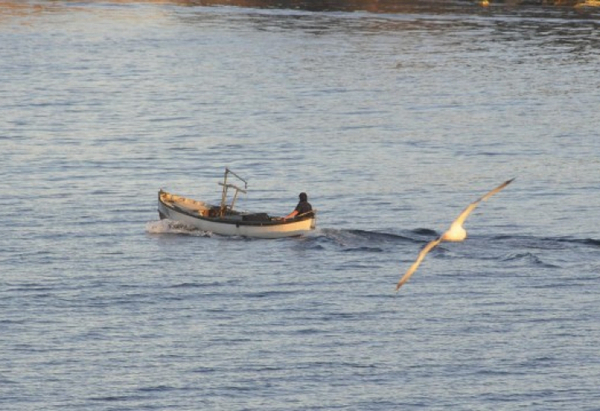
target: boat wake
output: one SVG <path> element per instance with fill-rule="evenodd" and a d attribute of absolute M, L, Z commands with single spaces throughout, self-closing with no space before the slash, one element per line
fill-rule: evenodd
<path fill-rule="evenodd" d="M 484 235 L 476 237 L 476 241 L 468 241 L 463 247 L 449 246 L 439 246 L 432 258 L 457 259 L 473 259 L 483 261 L 498 261 L 503 267 L 521 270 L 525 268 L 554 270 L 581 264 L 581 256 L 596 255 L 600 245 L 600 241 L 592 238 L 520 236 L 510 236 Z M 306 248 L 341 253 L 382 253 L 402 261 L 410 262 L 412 255 L 440 234 L 432 230 L 428 229 L 403 230 L 393 233 L 359 230 L 340 230 L 323 228 L 306 238 Z"/>
<path fill-rule="evenodd" d="M 393 233 L 352 229 L 338 229 L 322 228 L 315 231 L 304 237 L 308 248 L 319 249 L 333 249 L 340 250 L 344 252 L 381 252 L 392 251 L 397 249 L 398 244 L 405 243 L 415 243 L 419 244 L 425 241 L 430 237 L 436 235 L 435 231 L 425 229 L 409 230 L 405 230 L 398 233 Z"/>
<path fill-rule="evenodd" d="M 447 260 L 443 264 L 448 267 L 459 267 L 472 266 L 477 267 L 479 277 L 490 267 L 496 267 L 492 270 L 495 276 L 498 270 L 505 270 L 505 275 L 516 273 L 545 276 L 547 270 L 574 270 L 585 278 L 591 271 L 596 273 L 600 266 L 595 261 L 600 245 L 600 240 L 592 238 L 536 236 L 528 235 L 473 235 L 470 240 L 458 246 L 451 244 L 437 247 L 429 258 Z M 346 269 L 350 267 L 383 267 L 387 270 L 404 270 L 419 251 L 434 238 L 438 237 L 439 233 L 430 229 L 421 228 L 410 230 L 373 231 L 358 229 L 319 228 L 299 237 L 271 240 L 270 246 L 280 249 L 278 242 L 284 242 L 292 248 L 310 252 L 315 259 L 324 258 L 330 263 L 335 263 Z M 211 237 L 235 240 L 239 240 L 243 237 L 223 237 L 168 219 L 147 222 L 146 229 L 147 234 L 162 236 Z M 243 238 L 244 241 L 265 243 L 265 239 Z M 474 260 L 479 262 L 465 263 L 466 260 Z"/>
<path fill-rule="evenodd" d="M 568 257 L 560 257 L 575 251 L 595 254 L 600 246 L 600 240 L 591 238 L 518 236 L 497 235 L 489 236 L 479 236 L 479 241 L 469 241 L 463 252 L 457 247 L 458 256 L 483 260 L 498 260 L 508 264 L 556 268 L 560 268 Z M 307 250 L 320 250 L 338 253 L 384 253 L 401 257 L 407 252 L 411 255 L 440 234 L 436 231 L 423 228 L 390 232 L 347 229 L 319 228 L 301 237 L 291 238 L 286 241 L 301 241 L 297 244 Z M 165 219 L 146 223 L 146 232 L 155 235 L 182 235 L 194 237 L 214 237 L 213 233 L 200 230 L 176 221 Z M 448 250 L 441 246 L 434 259 L 446 256 Z M 246 239 L 250 241 L 265 241 L 261 239 Z"/>
<path fill-rule="evenodd" d="M 150 234 L 160 234 L 183 235 L 198 237 L 211 237 L 213 234 L 209 232 L 203 231 L 191 226 L 173 220 L 163 219 L 164 220 L 151 221 L 146 224 L 146 232 Z"/>
<path fill-rule="evenodd" d="M 325 228 L 316 231 L 322 236 L 340 245 L 350 245 L 357 242 L 362 243 L 367 242 L 375 244 L 383 244 L 403 242 L 415 242 L 419 243 L 423 241 L 428 237 L 437 235 L 435 231 L 426 229 L 406 230 L 396 233 L 390 233 L 384 232 L 353 229 L 331 229 Z"/>

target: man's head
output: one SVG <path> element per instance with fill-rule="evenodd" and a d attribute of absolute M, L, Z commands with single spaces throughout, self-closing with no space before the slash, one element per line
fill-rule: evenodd
<path fill-rule="evenodd" d="M 301 192 L 299 195 L 300 202 L 301 201 L 307 201 L 307 194 L 305 192 Z"/>

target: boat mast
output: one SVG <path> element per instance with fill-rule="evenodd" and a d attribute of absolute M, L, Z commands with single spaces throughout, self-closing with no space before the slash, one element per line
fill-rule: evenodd
<path fill-rule="evenodd" d="M 220 214 L 221 218 L 224 215 L 227 208 L 227 192 L 228 188 L 232 188 L 236 190 L 229 208 L 231 210 L 233 209 L 235 202 L 238 196 L 239 192 L 246 193 L 248 192 L 246 190 L 248 185 L 247 181 L 226 167 L 224 177 L 223 183 L 219 183 L 219 185 L 223 186 L 221 203 L 220 208 Z M 244 183 L 244 189 L 240 188 L 233 184 L 227 184 L 227 178 L 229 173 L 236 177 Z"/>

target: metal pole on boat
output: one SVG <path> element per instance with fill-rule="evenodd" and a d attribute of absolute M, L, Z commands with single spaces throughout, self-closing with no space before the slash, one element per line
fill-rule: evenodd
<path fill-rule="evenodd" d="M 226 205 L 227 189 L 227 176 L 230 171 L 227 167 L 225 170 L 224 177 L 222 195 L 221 203 L 220 208 L 220 216 L 222 217 L 224 213 Z"/>
<path fill-rule="evenodd" d="M 230 173 L 232 174 L 240 180 L 244 182 L 245 184 L 245 189 L 247 189 L 248 184 L 246 180 L 241 177 L 231 170 L 227 168 L 226 169 L 226 173 Z"/>
<path fill-rule="evenodd" d="M 227 184 L 227 176 L 229 172 L 245 183 L 245 189 L 247 189 L 248 184 L 247 181 L 242 178 L 228 168 L 226 166 L 223 183 L 218 184 L 223 186 L 222 197 L 220 209 L 220 215 L 222 218 L 224 214 L 227 207 L 226 203 L 227 199 L 227 189 L 230 187 L 236 190 L 235 194 L 232 201 L 230 208 L 233 209 L 235 202 L 240 191 L 246 194 L 246 190 L 242 189 L 232 184 Z"/>

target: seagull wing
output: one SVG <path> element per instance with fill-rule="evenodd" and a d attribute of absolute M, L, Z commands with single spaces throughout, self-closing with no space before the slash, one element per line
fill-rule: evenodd
<path fill-rule="evenodd" d="M 409 280 L 409 279 L 417 269 L 422 261 L 429 251 L 438 245 L 442 241 L 442 237 L 438 237 L 438 238 L 430 242 L 420 251 L 416 260 L 411 266 L 398 283 L 396 287 L 397 292 L 401 286 Z"/>
<path fill-rule="evenodd" d="M 478 206 L 480 202 L 486 200 L 503 189 L 514 180 L 514 178 L 504 182 L 475 201 L 468 205 L 452 223 L 449 231 L 452 231 L 454 227 L 461 227 L 466 219 L 473 210 Z M 397 292 L 401 286 L 405 284 L 417 269 L 428 252 L 438 245 L 444 238 L 445 234 L 430 242 L 420 251 L 416 260 L 400 280 L 395 288 Z"/>
<path fill-rule="evenodd" d="M 481 201 L 485 201 L 495 194 L 499 192 L 514 180 L 514 178 L 504 182 L 478 199 L 467 206 L 461 213 L 456 220 L 453 221 L 452 226 L 462 226 L 464 222 L 471 212 L 478 206 Z"/>
<path fill-rule="evenodd" d="M 497 187 L 492 190 L 483 196 L 481 197 L 479 201 L 484 201 L 486 200 L 493 195 L 497 193 L 511 183 L 515 178 L 513 178 L 511 179 L 506 181 L 501 184 Z"/>

